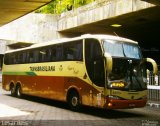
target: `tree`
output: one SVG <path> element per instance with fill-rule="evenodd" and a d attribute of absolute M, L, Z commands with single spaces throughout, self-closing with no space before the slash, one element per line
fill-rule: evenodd
<path fill-rule="evenodd" d="M 84 5 L 85 5 L 89 3 L 94 1 L 92 0 L 56 0 L 52 2 L 47 5 L 46 5 L 39 9 L 35 11 L 35 13 L 39 13 L 50 14 L 48 13 L 53 14 L 59 14 L 63 12 L 73 10 L 71 9 L 77 8 Z"/>

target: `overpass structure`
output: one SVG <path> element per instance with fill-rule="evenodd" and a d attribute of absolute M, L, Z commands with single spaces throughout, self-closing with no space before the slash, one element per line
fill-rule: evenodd
<path fill-rule="evenodd" d="M 60 33 L 67 36 L 73 35 L 73 36 L 82 34 L 87 33 L 94 33 L 115 34 L 136 40 L 142 42 L 147 42 L 153 44 L 153 40 L 156 47 L 158 42 L 157 34 L 160 33 L 160 13 L 159 15 L 160 9 L 160 0 L 95 0 L 92 4 L 61 14 L 61 16 L 56 23 L 58 23 L 57 30 Z M 33 11 L 38 8 L 52 1 L 53 0 L 0 0 L 0 26 L 4 25 L 28 13 Z M 113 24 L 118 24 L 122 27 L 112 27 Z"/>
<path fill-rule="evenodd" d="M 101 0 L 101 1 L 93 3 L 90 5 L 83 7 L 79 8 L 79 9 L 67 12 L 62 15 L 58 21 L 58 31 L 62 34 L 67 35 L 65 36 L 74 35 L 78 35 L 86 33 L 91 33 L 112 34 L 130 38 L 137 41 L 145 43 L 150 47 L 151 44 L 155 46 L 159 45 L 158 44 L 158 40 L 160 31 L 160 6 L 154 3 L 156 2 L 147 0 L 144 1 L 140 0 Z"/>
<path fill-rule="evenodd" d="M 150 51 L 155 51 L 156 53 L 151 55 L 156 59 L 158 59 L 158 63 L 160 64 L 160 59 L 159 57 L 160 49 L 159 45 L 160 41 L 159 35 L 160 31 L 160 0 L 98 0 L 98 3 L 86 6 L 79 9 L 68 12 L 61 14 L 61 16 L 58 20 L 57 24 L 57 31 L 63 36 L 75 36 L 87 33 L 94 33 L 113 34 L 123 36 L 138 41 L 141 47 L 146 49 L 147 48 L 152 49 L 147 51 L 149 56 L 152 52 Z M 0 26 L 4 25 L 30 12 L 46 4 L 52 0 L 0 0 Z M 149 89 L 152 90 L 154 89 L 159 90 L 160 88 L 156 86 L 148 86 Z M 3 55 L 0 54 L 0 70 L 1 68 Z M 156 95 L 157 96 L 159 95 L 159 91 Z M 1 76 L 0 77 L 0 83 L 1 81 Z M 150 92 L 153 94 L 153 91 Z M 1 69 L 0 73 L 1 74 Z"/>
<path fill-rule="evenodd" d="M 29 13 L 30 12 L 31 12 L 52 1 L 50 0 L 0 0 L 0 27 L 13 21 L 14 20 L 15 20 Z M 1 42 L 0 45 L 0 83 L 1 81 L 1 70 L 3 59 L 3 53 L 4 53 L 2 49 L 2 47 L 5 48 L 4 45 L 6 43 Z"/>
<path fill-rule="evenodd" d="M 80 9 L 75 10 L 64 13 L 61 17 L 58 22 L 58 30 L 62 35 L 67 36 L 80 35 L 86 33 L 94 33 L 109 34 L 121 36 L 129 38 L 138 41 L 141 47 L 144 48 L 144 55 L 147 56 L 154 58 L 158 62 L 160 63 L 159 52 L 160 54 L 160 49 L 159 45 L 160 41 L 159 35 L 160 31 L 160 1 L 158 0 L 100 0 L 99 2 L 95 3 L 94 2 L 90 5 L 83 7 Z"/>
<path fill-rule="evenodd" d="M 33 11 L 42 6 L 43 6 L 48 3 L 52 1 L 53 0 L 0 0 L 0 26 L 4 25 L 16 19 L 21 17 L 22 16 L 27 14 L 28 13 Z"/>
<path fill-rule="evenodd" d="M 0 0 L 0 26 L 4 25 L 25 15 L 45 5 L 46 4 L 47 4 L 52 1 L 54 0 Z M 156 5 L 160 5 L 160 1 L 158 0 L 143 0 L 141 1 L 146 1 L 146 2 L 155 4 Z M 107 1 L 111 1 L 113 0 L 109 0 Z M 133 0 L 128 0 L 131 1 Z M 100 1 L 102 0 L 98 0 Z"/>
<path fill-rule="evenodd" d="M 159 59 L 158 54 L 160 49 L 159 45 L 160 21 L 160 0 L 95 0 L 95 2 L 80 8 L 63 13 L 59 16 L 61 17 L 56 20 L 55 24 L 57 24 L 57 31 L 63 36 L 76 36 L 87 33 L 112 34 L 129 38 L 135 40 L 139 42 L 141 47 L 149 49 L 149 56 L 152 50 L 156 52 L 155 58 Z M 52 0 L 0 0 L 0 26 L 10 22 L 46 4 Z M 114 27 L 113 24 L 117 24 L 121 27 Z M 38 31 L 44 31 L 43 30 Z"/>

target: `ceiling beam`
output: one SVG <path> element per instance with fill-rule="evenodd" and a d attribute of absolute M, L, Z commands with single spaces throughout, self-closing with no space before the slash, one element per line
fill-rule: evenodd
<path fill-rule="evenodd" d="M 4 25 L 23 16 L 39 8 L 52 1 L 53 0 L 0 0 L 0 26 Z"/>

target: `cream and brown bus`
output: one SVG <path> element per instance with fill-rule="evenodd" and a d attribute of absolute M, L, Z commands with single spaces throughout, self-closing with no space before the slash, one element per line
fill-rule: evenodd
<path fill-rule="evenodd" d="M 23 94 L 57 100 L 67 102 L 73 110 L 78 109 L 80 105 L 94 106 L 95 107 L 110 109 L 119 109 L 126 108 L 145 107 L 147 100 L 147 78 L 145 62 L 151 62 L 153 66 L 153 72 L 156 73 L 157 67 L 153 59 L 147 58 L 143 58 L 137 42 L 128 39 L 115 36 L 103 35 L 91 35 L 87 34 L 79 37 L 62 39 L 44 43 L 32 45 L 32 46 L 20 49 L 7 51 L 5 54 L 2 72 L 2 85 L 4 90 L 10 91 L 12 96 L 21 97 Z"/>

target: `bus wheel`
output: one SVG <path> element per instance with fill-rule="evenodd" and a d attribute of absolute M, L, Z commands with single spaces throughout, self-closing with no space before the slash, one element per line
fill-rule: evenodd
<path fill-rule="evenodd" d="M 14 85 L 13 84 L 10 88 L 11 94 L 11 96 L 14 96 L 15 98 L 16 94 L 16 93 Z"/>
<path fill-rule="evenodd" d="M 73 91 L 69 94 L 68 99 L 68 103 L 71 109 L 71 110 L 76 111 L 79 109 L 80 104 L 79 100 L 79 96 L 77 92 L 75 91 Z"/>
<path fill-rule="evenodd" d="M 22 97 L 22 95 L 21 86 L 19 84 L 16 88 L 16 96 L 20 98 Z"/>

